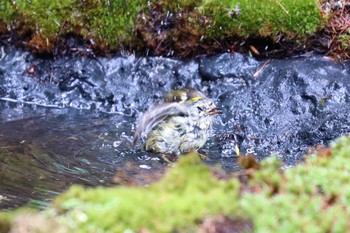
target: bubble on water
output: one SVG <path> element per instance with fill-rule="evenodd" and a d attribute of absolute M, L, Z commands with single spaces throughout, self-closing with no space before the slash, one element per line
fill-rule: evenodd
<path fill-rule="evenodd" d="M 255 148 L 247 148 L 246 151 L 247 155 L 248 154 L 256 155 Z"/>
<path fill-rule="evenodd" d="M 137 157 L 139 160 L 145 161 L 150 160 L 153 158 L 147 155 L 142 155 Z"/>
<path fill-rule="evenodd" d="M 149 170 L 150 168 L 151 170 L 151 166 L 143 164 L 138 166 L 140 167 L 140 168 Z"/>

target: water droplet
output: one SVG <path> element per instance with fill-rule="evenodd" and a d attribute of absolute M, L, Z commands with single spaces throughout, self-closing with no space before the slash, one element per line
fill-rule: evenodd
<path fill-rule="evenodd" d="M 115 147 L 115 148 L 120 146 L 121 142 L 122 141 L 114 141 L 113 143 L 113 147 Z"/>

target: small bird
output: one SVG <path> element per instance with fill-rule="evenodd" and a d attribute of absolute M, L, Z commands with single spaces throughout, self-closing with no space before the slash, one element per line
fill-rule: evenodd
<path fill-rule="evenodd" d="M 215 115 L 221 113 L 216 107 L 214 103 L 201 92 L 190 88 L 182 88 L 184 89 L 174 90 L 164 95 L 164 102 L 157 104 L 141 115 L 137 123 L 133 144 L 136 145 L 142 141 L 141 147 L 148 152 L 166 155 L 179 155 L 193 150 L 197 150 L 204 146 L 211 133 L 213 119 Z"/>

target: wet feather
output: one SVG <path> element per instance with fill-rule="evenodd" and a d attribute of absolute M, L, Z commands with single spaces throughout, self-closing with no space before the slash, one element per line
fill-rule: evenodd
<path fill-rule="evenodd" d="M 170 116 L 182 115 L 187 116 L 188 114 L 188 110 L 182 105 L 176 102 L 174 103 L 162 103 L 155 106 L 142 115 L 139 119 L 137 123 L 136 130 L 134 137 L 133 144 L 135 145 L 139 143 L 142 138 L 147 136 L 148 134 L 152 129 L 166 118 Z"/>

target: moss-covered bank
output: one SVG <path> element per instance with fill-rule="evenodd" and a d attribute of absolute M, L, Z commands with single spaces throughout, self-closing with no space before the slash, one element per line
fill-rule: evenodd
<path fill-rule="evenodd" d="M 147 187 L 126 187 L 86 189 L 82 187 L 73 187 L 67 192 L 58 197 L 46 211 L 34 213 L 0 213 L 0 232 L 6 232 L 10 229 L 14 230 L 25 227 L 36 232 L 44 232 L 50 227 L 52 232 L 195 232 L 199 231 L 212 232 L 207 229 L 215 229 L 215 219 L 225 219 L 220 226 L 227 225 L 231 230 L 240 229 L 244 231 L 265 232 L 349 232 L 350 208 L 349 198 L 350 194 L 350 137 L 342 137 L 328 149 L 318 149 L 306 159 L 305 163 L 286 170 L 281 170 L 279 161 L 274 156 L 262 162 L 258 170 L 248 169 L 245 174 L 240 174 L 235 178 L 220 180 L 214 177 L 208 167 L 201 163 L 197 156 L 192 154 L 181 158 L 174 168 L 159 182 Z M 32 224 L 34 220 L 39 224 Z"/>
<path fill-rule="evenodd" d="M 239 38 L 258 37 L 267 37 L 280 44 L 281 38 L 302 42 L 324 25 L 324 18 L 321 13 L 318 0 L 223 0 L 219 1 L 209 0 L 148 1 L 142 0 L 127 1 L 123 0 L 106 1 L 84 0 L 30 0 L 1 0 L 0 5 L 0 34 L 10 31 L 13 39 L 15 34 L 27 40 L 26 45 L 34 51 L 52 53 L 67 35 L 73 35 L 84 39 L 85 46 L 98 50 L 112 49 L 117 50 L 123 49 L 141 51 L 150 51 L 154 54 L 177 54 L 185 56 L 191 54 L 196 50 L 204 52 L 230 48 L 235 51 Z M 217 41 L 226 41 L 222 43 Z"/>

